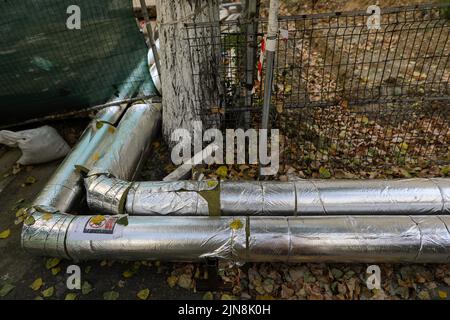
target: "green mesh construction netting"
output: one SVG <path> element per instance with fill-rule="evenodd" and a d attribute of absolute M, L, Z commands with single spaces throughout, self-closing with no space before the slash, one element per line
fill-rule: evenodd
<path fill-rule="evenodd" d="M 139 32 L 138 25 L 133 13 L 132 0 L 23 0 L 17 1 L 1 0 L 0 8 L 0 125 L 8 124 L 45 115 L 83 108 L 107 102 L 125 82 L 135 81 L 140 83 L 151 80 L 147 68 L 141 68 L 143 72 L 138 73 L 133 79 L 127 79 L 130 74 L 146 56 L 147 49 L 143 35 Z M 71 14 L 66 11 L 71 4 L 80 7 L 81 29 L 68 29 L 66 23 Z"/>

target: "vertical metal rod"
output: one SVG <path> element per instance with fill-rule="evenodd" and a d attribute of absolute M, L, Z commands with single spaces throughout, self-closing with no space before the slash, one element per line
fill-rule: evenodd
<path fill-rule="evenodd" d="M 145 1 L 146 0 L 140 0 L 141 9 L 144 19 L 146 26 L 147 32 L 148 34 L 151 47 L 155 61 L 159 79 L 161 79 L 161 74 L 160 69 L 161 71 L 160 64 L 159 55 L 155 43 L 153 35 L 152 27 L 151 26 L 147 8 Z"/>
<path fill-rule="evenodd" d="M 257 21 L 259 5 L 259 0 L 246 0 L 245 6 L 245 10 L 244 14 L 246 31 L 247 35 L 246 42 L 246 68 L 245 72 L 246 78 L 246 83 L 245 106 L 247 108 L 251 107 L 252 103 L 253 85 L 255 70 L 256 53 L 257 43 L 257 39 L 256 35 L 258 26 L 258 19 Z M 251 125 L 251 115 L 250 111 L 246 111 L 244 117 L 244 127 L 247 128 Z"/>
<path fill-rule="evenodd" d="M 267 129 L 268 127 L 270 106 L 271 102 L 272 87 L 273 75 L 275 52 L 277 43 L 278 29 L 278 18 L 279 0 L 270 0 L 269 16 L 268 21 L 268 29 L 266 39 L 266 71 L 264 89 L 264 98 L 262 118 L 261 129 Z"/>

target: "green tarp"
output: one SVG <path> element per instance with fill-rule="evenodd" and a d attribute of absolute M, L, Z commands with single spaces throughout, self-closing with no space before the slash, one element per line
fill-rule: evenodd
<path fill-rule="evenodd" d="M 139 31 L 132 7 L 132 0 L 15 0 L 17 1 L 0 1 L 0 125 L 7 124 L 55 113 L 60 113 L 104 103 L 115 94 L 136 66 L 146 57 L 147 49 L 143 35 Z M 72 5 L 80 7 L 81 29 L 67 29 L 66 22 L 73 12 L 67 14 L 67 8 Z M 131 81 L 151 81 L 147 70 Z"/>

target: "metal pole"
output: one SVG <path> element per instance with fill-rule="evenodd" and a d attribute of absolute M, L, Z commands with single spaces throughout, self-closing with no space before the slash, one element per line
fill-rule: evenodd
<path fill-rule="evenodd" d="M 161 74 L 160 69 L 161 71 L 159 56 L 156 45 L 154 40 L 153 33 L 146 5 L 145 0 L 140 0 L 141 10 L 145 21 L 147 32 L 148 34 L 151 47 L 155 61 L 159 79 L 161 79 Z"/>
<path fill-rule="evenodd" d="M 252 104 L 253 86 L 255 67 L 256 56 L 257 40 L 256 34 L 258 26 L 258 19 L 259 0 L 246 0 L 244 16 L 246 24 L 246 29 L 247 37 L 246 41 L 247 45 L 246 52 L 246 68 L 245 72 L 246 76 L 246 84 L 245 107 L 250 108 Z M 244 127 L 247 128 L 251 125 L 250 121 L 251 116 L 250 111 L 246 111 L 244 118 Z"/>
<path fill-rule="evenodd" d="M 278 18 L 279 0 L 270 0 L 269 16 L 268 21 L 268 29 L 266 39 L 266 71 L 264 89 L 264 100 L 263 109 L 261 129 L 267 129 L 268 127 L 269 115 L 272 89 L 273 73 L 275 52 L 277 43 L 278 29 Z"/>

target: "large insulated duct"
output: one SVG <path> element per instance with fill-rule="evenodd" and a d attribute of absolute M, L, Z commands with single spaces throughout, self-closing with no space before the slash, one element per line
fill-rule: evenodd
<path fill-rule="evenodd" d="M 95 118 L 89 125 L 82 135 L 78 143 L 57 169 L 33 203 L 33 205 L 42 205 L 56 208 L 62 211 L 70 211 L 79 200 L 84 191 L 82 182 L 83 178 L 81 174 L 75 167 L 78 164 L 85 164 L 93 154 L 93 150 L 97 150 L 106 138 L 107 140 L 110 135 L 112 126 L 108 123 L 113 123 L 117 121 L 124 111 L 125 107 L 121 106 L 111 106 L 99 111 Z"/>
<path fill-rule="evenodd" d="M 87 191 L 87 201 L 90 208 L 99 212 L 117 214 L 128 213 L 136 215 L 202 215 L 207 216 L 211 214 L 212 208 L 210 203 L 215 199 L 208 199 L 208 192 L 212 195 L 218 194 L 215 190 L 219 184 L 215 181 L 179 181 L 171 182 L 159 181 L 137 182 L 128 182 L 118 179 L 110 178 L 106 176 L 96 176 L 85 179 L 85 183 Z M 218 209 L 218 197 L 216 206 Z"/>
<path fill-rule="evenodd" d="M 85 181 L 88 194 L 88 204 L 92 210 L 113 214 L 126 213 L 133 215 L 222 215 L 226 216 L 241 215 L 281 216 L 328 215 L 441 215 L 450 214 L 450 179 L 441 178 L 431 179 L 381 180 L 306 180 L 291 182 L 244 182 L 226 181 L 218 183 L 214 181 L 140 182 L 129 182 L 104 176 L 94 179 L 90 178 Z"/>
<path fill-rule="evenodd" d="M 163 217 L 111 216 L 77 216 L 58 213 L 54 213 L 50 216 L 40 212 L 34 212 L 34 224 L 24 226 L 22 241 L 24 249 L 33 254 L 54 256 L 77 260 L 102 259 L 190 261 L 200 261 L 210 257 L 236 263 L 267 261 L 292 262 L 385 262 L 450 263 L 450 216 L 341 216 L 319 217 Z"/>
<path fill-rule="evenodd" d="M 82 135 L 78 143 L 57 169 L 33 203 L 33 205 L 37 205 L 53 207 L 63 212 L 67 212 L 73 209 L 83 194 L 83 189 L 82 176 L 75 166 L 86 166 L 92 161 L 92 157 L 98 157 L 100 146 L 108 144 L 105 141 L 111 138 L 111 134 L 114 130 L 113 126 L 120 118 L 125 110 L 126 105 L 113 105 L 105 108 L 99 111 L 94 119 L 88 126 Z M 132 72 L 124 83 L 119 89 L 118 94 L 111 99 L 110 102 L 120 101 L 133 95 L 141 84 L 141 82 L 135 80 L 143 78 L 142 75 L 146 70 L 146 62 L 144 58 Z"/>
<path fill-rule="evenodd" d="M 450 178 L 416 179 L 386 180 L 305 180 L 275 183 L 269 182 L 232 182 L 221 185 L 220 201 L 223 214 L 232 215 L 383 215 L 417 215 L 450 214 Z"/>
<path fill-rule="evenodd" d="M 151 142 L 158 132 L 161 118 L 161 105 L 150 103 L 137 103 L 128 108 L 114 133 L 114 137 L 112 143 L 104 147 L 99 157 L 86 168 L 90 177 L 94 176 L 105 175 L 112 176 L 121 179 L 133 179 L 144 159 L 145 159 L 151 146 Z"/>
<path fill-rule="evenodd" d="M 152 138 L 156 135 L 161 116 L 160 104 L 141 103 L 133 105 L 126 110 L 117 128 L 109 124 L 116 122 L 123 113 L 124 107 L 117 106 L 109 107 L 100 111 L 97 117 L 85 131 L 76 147 L 66 158 L 33 203 L 34 206 L 43 206 L 55 208 L 63 212 L 73 209 L 74 205 L 79 202 L 80 195 L 84 193 L 82 180 L 83 179 L 81 171 L 88 171 L 91 175 L 102 174 L 110 174 L 126 179 L 131 179 L 135 173 L 137 168 L 147 153 Z"/>

